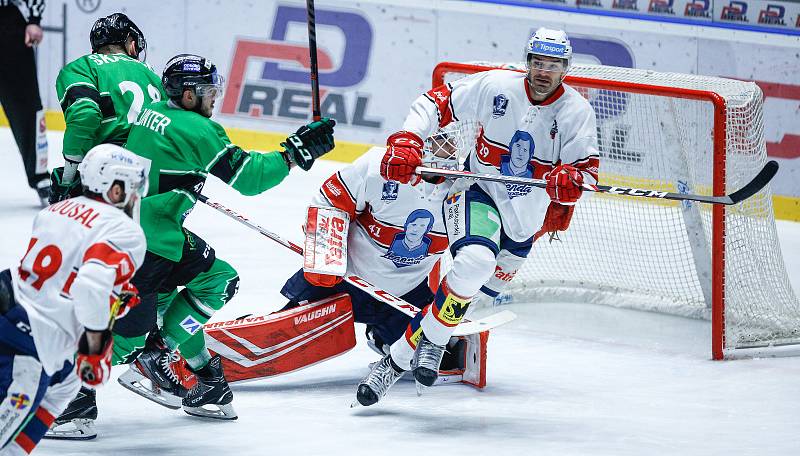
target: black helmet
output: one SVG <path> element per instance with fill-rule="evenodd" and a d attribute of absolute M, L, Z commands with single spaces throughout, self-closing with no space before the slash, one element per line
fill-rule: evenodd
<path fill-rule="evenodd" d="M 142 32 L 124 13 L 114 13 L 106 17 L 99 18 L 94 24 L 90 33 L 90 40 L 92 52 L 96 52 L 102 47 L 106 45 L 113 44 L 123 45 L 129 37 L 133 38 L 136 46 L 135 55 L 130 56 L 138 59 L 141 54 L 145 52 L 146 48 L 146 41 Z"/>
<path fill-rule="evenodd" d="M 202 97 L 214 89 L 214 96 L 221 96 L 222 86 L 222 78 L 217 72 L 216 66 L 209 60 L 201 56 L 189 54 L 179 54 L 168 61 L 162 77 L 162 85 L 168 97 L 176 102 L 182 98 L 184 90 L 190 89 Z"/>

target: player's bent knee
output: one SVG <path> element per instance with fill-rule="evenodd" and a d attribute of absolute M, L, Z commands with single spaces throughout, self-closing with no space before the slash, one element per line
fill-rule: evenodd
<path fill-rule="evenodd" d="M 209 307 L 215 311 L 220 309 L 232 299 L 238 291 L 240 279 L 236 270 L 228 263 L 223 260 L 216 258 L 211 267 L 208 271 L 199 274 L 185 287 L 190 290 L 192 296 L 201 301 L 204 305 Z"/>
<path fill-rule="evenodd" d="M 470 244 L 462 247 L 457 251 L 453 261 L 453 265 L 447 276 L 447 282 L 451 290 L 457 295 L 470 298 L 476 294 L 479 290 L 491 277 L 496 265 L 496 260 L 494 252 L 485 246 L 478 244 Z"/>

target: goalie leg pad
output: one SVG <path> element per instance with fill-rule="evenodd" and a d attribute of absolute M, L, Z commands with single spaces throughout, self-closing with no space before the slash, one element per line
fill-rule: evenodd
<path fill-rule="evenodd" d="M 207 348 L 214 354 L 220 354 L 226 378 L 229 383 L 256 379 L 288 373 L 345 353 L 356 346 L 352 306 L 348 294 L 339 294 L 324 300 L 299 306 L 285 311 L 268 315 L 252 316 L 241 319 L 207 324 L 204 330 Z"/>
<path fill-rule="evenodd" d="M 487 346 L 489 331 L 484 331 L 480 333 L 464 336 L 452 337 L 447 345 L 445 354 L 440 365 L 439 377 L 434 385 L 449 384 L 458 382 L 468 384 L 480 389 L 486 387 L 486 366 Z"/>

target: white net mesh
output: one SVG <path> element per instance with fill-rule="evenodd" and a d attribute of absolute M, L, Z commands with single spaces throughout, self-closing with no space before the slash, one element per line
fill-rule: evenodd
<path fill-rule="evenodd" d="M 711 319 L 713 225 L 712 206 L 598 194 L 578 204 L 568 232 L 559 233 L 560 241 L 548 242 L 547 235 L 539 240 L 508 290 L 515 300 L 556 300 L 585 301 Z M 588 65 L 573 65 L 566 82 L 587 97 L 596 112 L 601 159 L 600 174 L 601 184 L 710 195 L 714 184 L 714 105 L 708 100 L 688 99 L 666 94 L 660 88 L 681 88 L 716 92 L 727 104 L 725 135 L 725 193 L 737 190 L 751 180 L 767 161 L 763 132 L 762 93 L 754 83 L 700 76 Z M 770 186 L 748 200 L 726 209 L 724 237 L 724 297 L 725 349 L 792 343 L 800 343 L 800 304 L 788 281 L 777 238 L 773 214 Z M 497 67 L 525 68 L 520 64 L 482 64 L 444 74 L 444 83 L 471 73 Z"/>

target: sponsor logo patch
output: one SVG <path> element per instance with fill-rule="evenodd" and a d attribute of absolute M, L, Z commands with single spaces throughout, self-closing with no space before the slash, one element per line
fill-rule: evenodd
<path fill-rule="evenodd" d="M 30 396 L 24 393 L 12 393 L 10 396 L 10 402 L 12 406 L 18 410 L 23 410 L 30 406 L 31 401 Z"/>
<path fill-rule="evenodd" d="M 202 326 L 202 324 L 197 321 L 190 315 L 185 318 L 180 324 L 180 325 L 185 331 L 191 335 L 193 335 L 199 331 Z"/>

